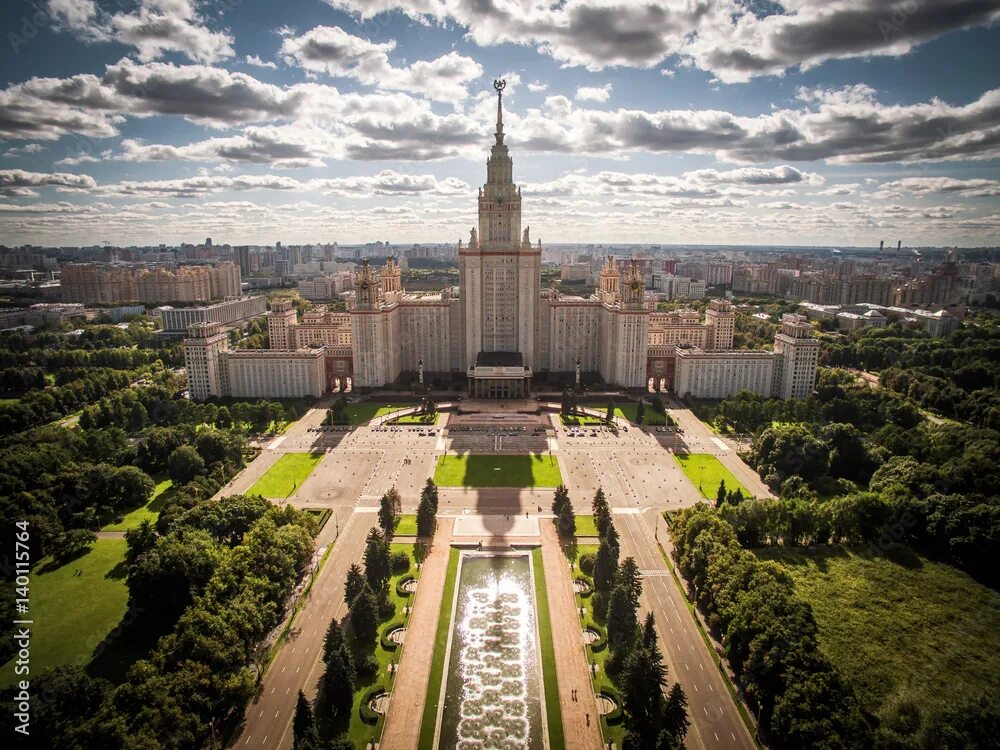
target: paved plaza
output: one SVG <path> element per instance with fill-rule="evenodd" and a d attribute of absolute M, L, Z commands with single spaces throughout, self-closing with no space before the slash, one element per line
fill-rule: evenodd
<path fill-rule="evenodd" d="M 600 485 L 607 495 L 622 542 L 622 555 L 635 557 L 646 576 L 641 606 L 654 612 L 671 681 L 680 681 L 688 695 L 692 725 L 686 742 L 690 748 L 750 748 L 754 746 L 719 672 L 718 657 L 705 645 L 655 539 L 660 511 L 685 507 L 704 499 L 673 457 L 674 452 L 713 454 L 756 496 L 770 495 L 758 477 L 738 456 L 734 443 L 718 436 L 680 404 L 668 404 L 680 430 L 635 427 L 621 420 L 615 430 L 599 427 L 562 427 L 555 404 L 524 401 L 465 401 L 448 407 L 435 426 L 391 425 L 387 418 L 348 428 L 322 427 L 327 403 L 322 402 L 280 436 L 269 441 L 255 460 L 219 494 L 246 492 L 284 453 L 317 452 L 324 454 L 314 470 L 289 496 L 270 500 L 310 509 L 330 509 L 331 517 L 317 540 L 319 546 L 333 545 L 333 552 L 313 586 L 311 598 L 293 620 L 291 637 L 280 648 L 248 710 L 238 747 L 292 748 L 291 725 L 298 688 L 313 698 L 321 670 L 322 638 L 330 618 L 344 616 L 343 583 L 349 564 L 360 560 L 365 534 L 375 523 L 379 497 L 394 486 L 401 494 L 404 513 L 414 513 L 427 477 L 432 477 L 439 457 L 448 453 L 543 453 L 555 456 L 577 514 L 588 514 L 594 492 Z M 578 631 L 568 565 L 564 565 L 549 515 L 553 489 L 440 487 L 439 528 L 417 592 L 411 630 L 432 635 L 437 622 L 448 547 L 451 543 L 495 545 L 518 541 L 543 544 L 553 632 Z M 440 655 L 433 654 L 433 636 L 408 638 L 387 717 L 382 747 L 398 750 L 416 748 L 430 661 Z M 584 704 L 596 714 L 596 699 L 588 692 L 585 702 L 570 700 L 572 687 L 589 686 L 582 638 L 555 638 L 561 703 L 568 747 L 600 747 L 599 724 L 582 722 Z"/>

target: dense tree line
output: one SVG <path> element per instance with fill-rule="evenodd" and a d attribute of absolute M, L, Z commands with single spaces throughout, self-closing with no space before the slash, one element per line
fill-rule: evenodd
<path fill-rule="evenodd" d="M 922 332 L 908 330 L 895 325 L 880 329 L 866 328 L 848 334 L 846 338 L 825 344 L 822 361 L 830 365 L 851 367 L 880 372 L 880 385 L 899 394 L 907 396 L 922 407 L 981 426 L 1000 429 L 1000 369 L 995 365 L 1000 359 L 1000 321 L 991 316 L 978 316 L 946 337 L 933 338 Z"/>
<path fill-rule="evenodd" d="M 168 471 L 171 455 L 186 446 L 198 456 L 201 468 L 196 475 L 177 477 L 169 502 L 161 511 L 159 522 L 165 528 L 173 516 L 191 508 L 199 502 L 211 497 L 244 465 L 245 440 L 239 434 L 207 427 L 151 428 L 136 434 L 132 440 L 121 428 L 69 430 L 54 426 L 29 431 L 0 447 L 0 522 L 6 526 L 18 518 L 30 521 L 33 561 L 60 549 L 62 535 L 77 529 L 94 530 L 130 509 L 146 504 L 154 488 L 150 476 Z M 0 543 L 8 553 L 9 539 Z"/>
<path fill-rule="evenodd" d="M 730 514 L 737 531 L 766 543 L 807 543 L 819 541 L 871 541 L 890 529 L 896 541 L 916 545 L 927 554 L 958 565 L 991 586 L 1000 583 L 991 561 L 1000 551 L 1000 462 L 1000 432 L 955 422 L 935 423 L 924 418 L 906 397 L 859 384 L 843 372 L 823 371 L 815 396 L 797 403 L 768 400 L 745 393 L 718 404 L 715 424 L 734 430 L 757 432 L 745 459 L 785 502 L 773 507 L 761 503 L 744 504 Z"/>
<path fill-rule="evenodd" d="M 39 368 L 47 372 L 56 372 L 63 368 L 107 368 L 124 370 L 135 369 L 161 360 L 166 366 L 179 366 L 183 364 L 183 355 L 180 345 L 168 348 L 158 349 L 147 349 L 128 347 L 100 349 L 66 348 L 39 348 L 16 352 L 10 350 L 0 349 L 0 367 L 4 370 L 25 367 Z"/>
<path fill-rule="evenodd" d="M 48 721 L 31 727 L 44 735 L 41 746 L 71 748 L 102 748 L 108 750 L 142 747 L 198 748 L 221 747 L 222 727 L 237 716 L 252 694 L 255 679 L 253 667 L 260 662 L 259 644 L 281 619 L 286 601 L 312 555 L 314 523 L 306 514 L 289 507 L 274 508 L 256 499 L 237 497 L 222 501 L 212 512 L 191 510 L 191 519 L 179 518 L 174 529 L 155 539 L 136 555 L 129 571 L 145 565 L 162 545 L 177 547 L 173 540 L 177 534 L 198 535 L 211 562 L 198 569 L 203 578 L 190 591 L 190 602 L 181 612 L 171 632 L 162 638 L 148 658 L 135 662 L 123 683 L 114 687 L 101 680 L 93 680 L 81 669 L 63 668 L 33 681 Z M 238 523 L 248 524 L 242 534 L 217 536 L 216 531 L 220 516 L 232 512 Z M 148 612 L 140 611 L 138 624 Z"/>
<path fill-rule="evenodd" d="M 872 729 L 850 687 L 820 650 L 816 637 L 817 628 L 810 606 L 795 595 L 793 579 L 779 564 L 761 561 L 741 547 L 731 526 L 713 509 L 701 504 L 676 514 L 671 525 L 675 559 L 709 625 L 722 642 L 730 664 L 752 707 L 759 712 L 760 729 L 774 748 L 852 748 L 872 746 Z"/>
<path fill-rule="evenodd" d="M 296 417 L 295 407 L 288 407 L 277 401 L 259 400 L 251 402 L 238 401 L 221 403 L 193 401 L 175 398 L 168 388 L 141 388 L 113 394 L 84 409 L 79 424 L 85 428 L 117 426 L 132 432 L 150 425 L 214 425 L 223 429 L 247 427 L 256 432 L 265 432 L 270 426 Z"/>
<path fill-rule="evenodd" d="M 140 370 L 111 370 L 102 369 L 89 371 L 86 376 L 78 378 L 64 385 L 29 391 L 16 401 L 0 403 L 0 435 L 9 435 L 47 423 L 79 410 L 85 406 L 101 399 L 110 394 L 127 388 L 144 373 Z"/>

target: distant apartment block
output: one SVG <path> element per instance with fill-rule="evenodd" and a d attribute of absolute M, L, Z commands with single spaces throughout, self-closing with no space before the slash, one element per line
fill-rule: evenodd
<path fill-rule="evenodd" d="M 204 322 L 191 325 L 184 343 L 185 368 L 187 373 L 190 397 L 196 401 L 214 397 L 262 398 L 280 398 L 306 396 L 319 397 L 326 391 L 326 364 L 323 346 L 292 351 L 260 350 L 232 350 L 228 348 L 226 333 L 218 323 Z"/>
<path fill-rule="evenodd" d="M 211 265 L 186 265 L 175 268 L 89 264 L 73 264 L 65 266 L 60 273 L 62 301 L 90 304 L 107 304 L 131 301 L 140 301 L 147 304 L 159 304 L 173 302 L 208 302 L 241 294 L 240 268 L 228 260 Z"/>
<path fill-rule="evenodd" d="M 734 351 L 708 351 L 698 348 L 679 348 L 676 353 L 674 380 L 674 390 L 681 396 L 716 399 L 730 397 L 743 390 L 763 396 L 785 399 L 799 399 L 807 397 L 814 387 L 819 356 L 820 344 L 813 336 L 812 327 L 803 315 L 785 314 L 775 338 L 773 351 L 738 350 Z"/>
<path fill-rule="evenodd" d="M 167 306 L 157 308 L 153 313 L 162 320 L 162 329 L 164 333 L 183 333 L 194 323 L 217 323 L 226 328 L 235 326 L 255 317 L 264 315 L 267 311 L 266 299 L 261 296 L 249 296 L 225 300 L 221 302 L 204 306 L 178 308 Z"/>
<path fill-rule="evenodd" d="M 349 271 L 328 274 L 321 274 L 298 282 L 298 291 L 302 298 L 313 301 L 324 301 L 334 299 L 345 292 L 353 291 L 353 274 Z"/>

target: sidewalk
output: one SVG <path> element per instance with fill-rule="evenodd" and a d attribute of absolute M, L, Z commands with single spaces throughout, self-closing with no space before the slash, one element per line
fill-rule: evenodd
<path fill-rule="evenodd" d="M 418 744 L 427 692 L 428 677 L 435 655 L 433 651 L 442 595 L 447 571 L 453 522 L 451 518 L 439 518 L 432 548 L 422 567 L 414 600 L 414 608 L 409 620 L 401 659 L 393 688 L 380 746 L 394 750 L 415 750 Z"/>
<path fill-rule="evenodd" d="M 568 563 L 561 549 L 552 520 L 540 519 L 543 559 L 559 691 L 566 749 L 603 750 L 597 701 L 592 688 L 583 642 L 582 629 L 575 608 L 575 598 Z M 572 701 L 572 692 L 577 689 L 577 701 Z M 587 714 L 591 722 L 587 726 Z"/>

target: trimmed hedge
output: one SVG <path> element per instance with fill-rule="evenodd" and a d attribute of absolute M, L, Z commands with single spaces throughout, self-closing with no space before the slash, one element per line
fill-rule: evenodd
<path fill-rule="evenodd" d="M 608 725 L 613 725 L 619 723 L 623 720 L 622 697 L 618 691 L 611 687 L 604 687 L 599 692 L 599 696 L 603 695 L 613 701 L 615 705 L 614 710 L 603 717 L 605 721 Z"/>
<path fill-rule="evenodd" d="M 397 581 L 395 588 L 397 596 L 405 599 L 411 595 L 411 592 L 406 591 L 403 586 L 410 581 L 416 580 L 413 576 L 406 576 Z"/>
<path fill-rule="evenodd" d="M 359 713 L 363 722 L 370 725 L 374 725 L 378 723 L 380 715 L 372 709 L 369 704 L 377 696 L 383 693 L 387 692 L 385 687 L 378 685 L 367 692 L 359 708 Z"/>
<path fill-rule="evenodd" d="M 390 651 L 395 651 L 400 646 L 389 638 L 389 634 L 394 630 L 398 628 L 405 628 L 405 623 L 398 621 L 394 621 L 387 625 L 382 630 L 380 640 L 381 647 L 385 650 Z"/>

